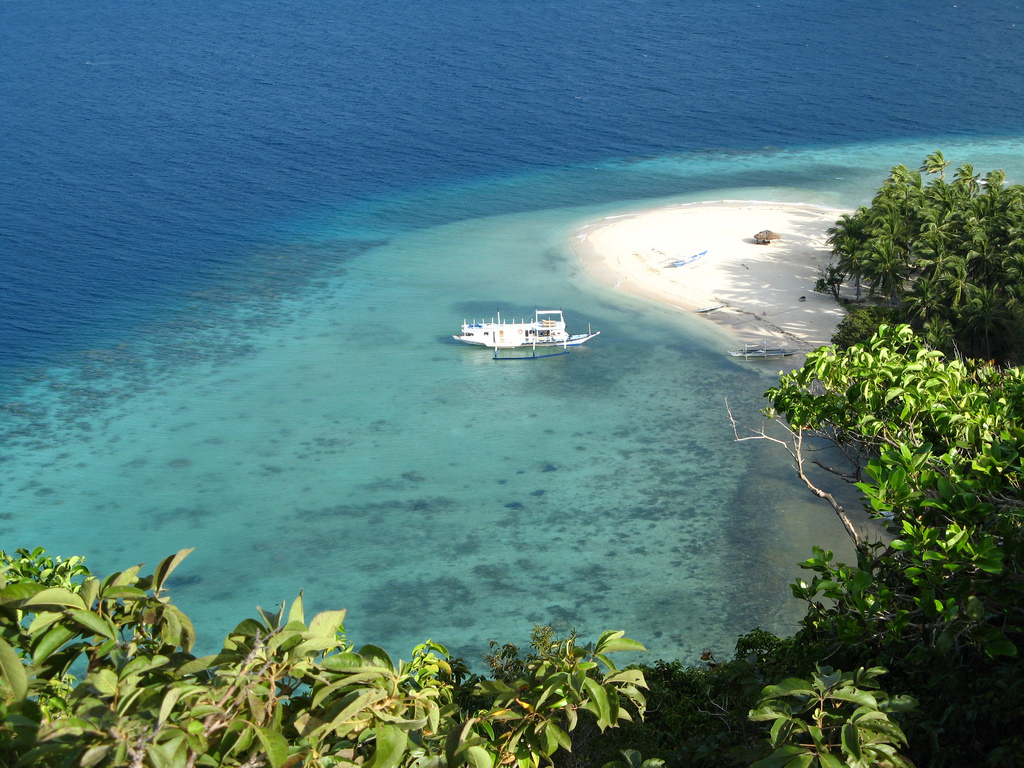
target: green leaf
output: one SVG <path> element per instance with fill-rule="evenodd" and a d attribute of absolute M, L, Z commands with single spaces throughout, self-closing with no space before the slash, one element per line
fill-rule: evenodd
<path fill-rule="evenodd" d="M 549 722 L 547 728 L 549 733 L 553 734 L 557 741 L 559 746 L 567 751 L 572 752 L 572 744 L 570 736 L 561 728 L 553 722 Z"/>
<path fill-rule="evenodd" d="M 324 715 L 325 719 L 330 718 L 326 724 L 322 727 L 325 732 L 336 732 L 341 736 L 346 736 L 347 732 L 339 729 L 345 726 L 355 713 L 387 697 L 387 692 L 379 689 L 369 689 L 358 692 L 354 692 L 346 696 L 335 705 L 330 712 Z"/>
<path fill-rule="evenodd" d="M 14 649 L 7 641 L 0 637 L 0 674 L 10 687 L 13 693 L 16 702 L 21 702 L 26 698 L 28 687 L 28 678 L 25 668 Z"/>
<path fill-rule="evenodd" d="M 457 725 L 450 730 L 445 740 L 445 758 L 449 766 L 457 766 L 459 755 L 464 743 L 472 733 L 472 728 L 478 718 L 470 718 L 459 725 Z"/>
<path fill-rule="evenodd" d="M 42 585 L 30 582 L 18 582 L 20 583 L 9 584 L 0 589 L 0 605 L 11 603 L 18 603 L 46 589 Z"/>
<path fill-rule="evenodd" d="M 515 693 L 515 690 L 503 682 L 496 680 L 485 679 L 478 682 L 474 691 L 474 695 L 489 696 L 497 696 L 507 694 Z"/>
<path fill-rule="evenodd" d="M 311 636 L 318 637 L 328 637 L 333 638 L 342 628 L 344 619 L 346 614 L 346 610 L 337 610 L 333 611 L 325 611 L 317 614 L 311 621 L 309 625 L 308 631 Z"/>
<path fill-rule="evenodd" d="M 302 592 L 301 589 L 295 601 L 294 600 L 288 614 L 288 623 L 297 622 L 304 624 L 304 616 L 303 607 Z"/>
<path fill-rule="evenodd" d="M 138 600 L 148 597 L 145 591 L 133 586 L 114 584 L 109 586 L 100 593 L 101 599 L 108 600 Z"/>
<path fill-rule="evenodd" d="M 627 669 L 611 673 L 605 677 L 604 681 L 607 685 L 609 683 L 620 684 L 628 684 L 643 688 L 648 688 L 642 671 L 638 669 Z"/>
<path fill-rule="evenodd" d="M 773 724 L 769 733 L 769 740 L 771 745 L 776 746 L 781 745 L 787 741 L 795 726 L 795 721 L 789 718 L 779 717 Z"/>
<path fill-rule="evenodd" d="M 984 649 L 986 654 L 990 657 L 1003 656 L 1016 657 L 1018 653 L 1016 646 L 1008 639 L 1002 636 L 985 643 Z"/>
<path fill-rule="evenodd" d="M 74 621 L 94 634 L 104 637 L 110 640 L 117 640 L 116 635 L 113 629 L 104 619 L 88 610 L 84 610 L 72 609 L 70 614 Z"/>
<path fill-rule="evenodd" d="M 114 746 L 113 744 L 103 744 L 87 749 L 78 763 L 84 768 L 90 768 L 100 763 Z"/>
<path fill-rule="evenodd" d="M 365 768 L 397 768 L 408 745 L 408 737 L 404 730 L 389 725 L 381 724 L 376 727 L 376 743 L 374 753 Z"/>
<path fill-rule="evenodd" d="M 358 653 L 365 661 L 369 661 L 372 665 L 386 668 L 390 672 L 394 672 L 394 665 L 386 651 L 376 645 L 368 644 L 359 649 Z"/>
<path fill-rule="evenodd" d="M 280 768 L 288 757 L 288 744 L 283 735 L 276 731 L 266 728 L 256 728 L 255 731 L 264 749 L 272 768 Z"/>
<path fill-rule="evenodd" d="M 338 672 L 348 672 L 360 670 L 364 665 L 363 659 L 358 654 L 350 652 L 343 652 L 327 656 L 319 662 L 320 666 L 326 670 Z"/>
<path fill-rule="evenodd" d="M 855 703 L 861 706 L 865 706 L 873 708 L 877 706 L 877 699 L 869 692 L 852 688 L 844 688 L 832 691 L 829 695 L 833 699 Z"/>
<path fill-rule="evenodd" d="M 112 696 L 116 695 L 118 684 L 117 674 L 112 669 L 101 669 L 87 675 L 86 681 L 92 684 L 101 695 Z"/>
<path fill-rule="evenodd" d="M 161 704 L 158 716 L 158 727 L 162 725 L 168 718 L 176 705 L 184 695 L 197 691 L 205 690 L 203 686 L 177 684 L 167 689 Z"/>
<path fill-rule="evenodd" d="M 177 642 L 185 652 L 191 652 L 196 639 L 196 632 L 192 623 L 188 616 L 176 606 L 172 604 L 167 604 L 164 608 L 164 615 L 169 618 L 172 617 L 176 620 Z"/>
<path fill-rule="evenodd" d="M 220 655 L 211 655 L 190 660 L 179 666 L 176 671 L 177 677 L 186 677 L 194 675 L 207 670 L 211 667 L 224 661 Z"/>
<path fill-rule="evenodd" d="M 852 723 L 847 723 L 842 726 L 841 734 L 842 748 L 845 754 L 849 755 L 855 762 L 861 760 L 861 749 L 858 731 L 856 726 Z"/>
<path fill-rule="evenodd" d="M 102 592 L 110 585 L 130 585 L 135 584 L 138 580 L 137 575 L 143 564 L 139 564 L 129 568 L 122 572 L 112 574 L 102 581 Z"/>
<path fill-rule="evenodd" d="M 36 665 L 41 665 L 57 650 L 70 640 L 77 636 L 79 633 L 62 624 L 57 624 L 36 640 L 32 651 L 33 661 Z"/>
<path fill-rule="evenodd" d="M 590 694 L 590 703 L 583 706 L 587 709 L 591 711 L 597 716 L 597 723 L 600 730 L 603 731 L 607 728 L 616 724 L 611 718 L 611 707 L 607 693 L 603 687 L 596 681 L 588 677 L 584 682 L 585 687 Z"/>
<path fill-rule="evenodd" d="M 62 588 L 48 588 L 39 592 L 25 601 L 22 605 L 22 609 L 40 607 L 55 606 L 61 608 L 72 608 L 85 610 L 86 606 L 80 596 Z"/>
<path fill-rule="evenodd" d="M 983 620 L 985 613 L 984 608 L 980 600 L 976 596 L 972 595 L 968 597 L 967 604 L 967 614 L 971 620 L 978 622 Z"/>
<path fill-rule="evenodd" d="M 484 747 L 473 745 L 466 748 L 463 753 L 465 757 L 467 765 L 471 768 L 493 768 L 494 764 L 493 757 Z"/>
<path fill-rule="evenodd" d="M 753 763 L 750 768 L 787 768 L 788 766 L 799 765 L 810 766 L 815 756 L 806 749 L 792 745 L 786 745 L 775 750 L 768 756 Z"/>
<path fill-rule="evenodd" d="M 595 647 L 595 653 L 602 654 L 623 651 L 643 652 L 647 650 L 642 644 L 634 640 L 624 637 L 624 631 L 605 631 L 600 637 Z"/>
<path fill-rule="evenodd" d="M 181 549 L 174 555 L 166 558 L 160 562 L 155 571 L 153 577 L 154 581 L 152 589 L 157 593 L 163 590 L 165 581 L 176 568 L 193 550 L 193 548 Z"/>
<path fill-rule="evenodd" d="M 79 591 L 79 594 L 87 608 L 90 608 L 98 596 L 100 589 L 100 581 L 94 577 L 89 577 L 83 583 Z"/>
<path fill-rule="evenodd" d="M 805 695 L 809 696 L 814 694 L 813 690 L 808 684 L 806 680 L 795 678 L 787 678 L 778 684 L 766 686 L 762 691 L 762 698 L 776 698 L 795 695 Z"/>

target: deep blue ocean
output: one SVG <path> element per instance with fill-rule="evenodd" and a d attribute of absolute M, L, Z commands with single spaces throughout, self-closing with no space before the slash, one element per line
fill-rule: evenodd
<path fill-rule="evenodd" d="M 351 608 L 350 632 L 400 651 L 430 635 L 474 657 L 490 637 L 523 639 L 533 621 L 590 631 L 621 625 L 664 656 L 688 654 L 759 624 L 785 629 L 794 617 L 785 586 L 813 542 L 843 547 L 841 531 L 788 480 L 783 459 L 731 443 L 718 403 L 730 386 L 753 414 L 771 377 L 722 363 L 718 338 L 663 309 L 612 298 L 580 276 L 567 244 L 574 227 L 606 215 L 682 200 L 751 196 L 849 206 L 865 203 L 895 162 L 916 167 L 930 150 L 1024 182 L 1024 11 L 1017 1 L 819 3 L 794 0 L 434 2 L 32 2 L 5 0 L 0 12 L 0 549 L 41 544 L 62 555 L 85 553 L 96 570 L 119 568 L 195 545 L 175 595 L 214 638 L 258 603 L 267 607 L 305 587 L 313 605 Z M 602 323 L 606 333 L 586 353 L 542 367 L 499 371 L 446 340 L 466 315 L 502 307 L 525 313 L 546 302 L 565 307 L 571 319 Z"/>

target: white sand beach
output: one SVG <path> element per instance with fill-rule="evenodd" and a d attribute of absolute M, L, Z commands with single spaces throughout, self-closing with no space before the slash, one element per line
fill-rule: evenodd
<path fill-rule="evenodd" d="M 830 296 L 813 292 L 819 268 L 830 263 L 826 232 L 844 211 L 805 204 L 741 201 L 687 204 L 609 218 L 589 224 L 578 231 L 572 245 L 589 271 L 602 280 L 622 289 L 693 312 L 703 308 L 723 306 L 702 316 L 726 327 L 743 343 L 780 342 L 802 353 L 828 343 L 843 313 Z M 782 236 L 768 245 L 756 244 L 753 235 L 767 229 Z M 671 264 L 699 254 L 703 254 L 681 267 Z"/>

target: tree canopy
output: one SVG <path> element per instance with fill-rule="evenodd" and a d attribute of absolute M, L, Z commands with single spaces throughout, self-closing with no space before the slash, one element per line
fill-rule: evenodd
<path fill-rule="evenodd" d="M 1019 360 L 1024 350 L 1024 187 L 1007 184 L 1004 172 L 996 169 L 980 176 L 970 164 L 962 164 L 948 182 L 944 174 L 949 164 L 939 151 L 927 157 L 918 172 L 897 164 L 870 204 L 842 216 L 828 234 L 836 262 L 823 287 L 834 291 L 837 276 L 853 281 L 857 298 L 863 285 L 887 306 L 898 311 L 898 320 L 913 325 L 933 347 L 984 359 Z M 926 184 L 921 173 L 933 176 Z"/>
<path fill-rule="evenodd" d="M 575 636 L 549 642 L 505 679 L 467 679 L 467 669 L 431 640 L 413 649 L 410 661 L 396 663 L 377 645 L 354 648 L 343 635 L 344 611 L 325 611 L 306 621 L 301 595 L 289 606 L 240 622 L 216 654 L 197 658 L 191 653 L 196 637 L 190 621 L 165 595 L 166 580 L 190 549 L 163 560 L 151 576 L 139 576 L 140 566 L 100 579 L 91 575 L 78 558 L 66 561 L 23 550 L 0 559 L 0 690 L 0 763 L 11 766 L 147 766 L 151 768 L 206 766 L 324 766 L 492 768 L 499 765 L 532 768 L 552 764 L 552 754 L 571 747 L 571 734 L 583 719 L 602 731 L 630 718 L 645 711 L 643 672 L 635 669 L 618 670 L 608 657 L 613 652 L 643 648 L 620 632 L 606 632 L 593 644 L 578 646 Z"/>
<path fill-rule="evenodd" d="M 1022 459 L 1024 450 L 1024 372 L 946 356 L 926 346 L 908 326 L 883 326 L 871 342 L 842 351 L 822 348 L 808 355 L 806 366 L 787 375 L 768 394 L 774 410 L 798 433 L 807 433 L 839 445 L 851 462 L 852 473 L 867 469 L 858 485 L 871 509 L 895 537 L 890 543 L 862 543 L 856 564 L 837 563 L 832 553 L 818 549 L 804 565 L 815 575 L 794 585 L 794 594 L 809 605 L 796 641 L 816 649 L 817 656 L 848 666 L 877 664 L 890 670 L 896 686 L 921 701 L 922 712 L 909 733 L 911 743 L 935 765 L 943 764 L 940 755 L 985 755 L 992 766 L 1018 759 L 1024 732 L 1024 671 L 1019 652 L 1024 639 L 1024 566 Z"/>

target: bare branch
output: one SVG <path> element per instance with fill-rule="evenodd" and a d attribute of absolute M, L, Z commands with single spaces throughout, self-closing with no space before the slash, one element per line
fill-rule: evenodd
<path fill-rule="evenodd" d="M 766 433 L 764 423 L 759 430 L 744 428 L 753 434 L 740 438 L 737 423 L 726 398 L 726 406 L 730 422 L 733 428 L 736 441 L 757 440 L 765 440 L 783 446 L 794 460 L 797 475 L 814 495 L 827 501 L 832 507 L 858 551 L 862 550 L 863 542 L 855 527 L 842 506 L 831 494 L 822 490 L 813 484 L 804 471 L 803 460 L 803 445 L 804 429 L 794 430 L 787 424 L 776 418 L 775 422 L 791 436 L 792 442 L 771 436 Z"/>

